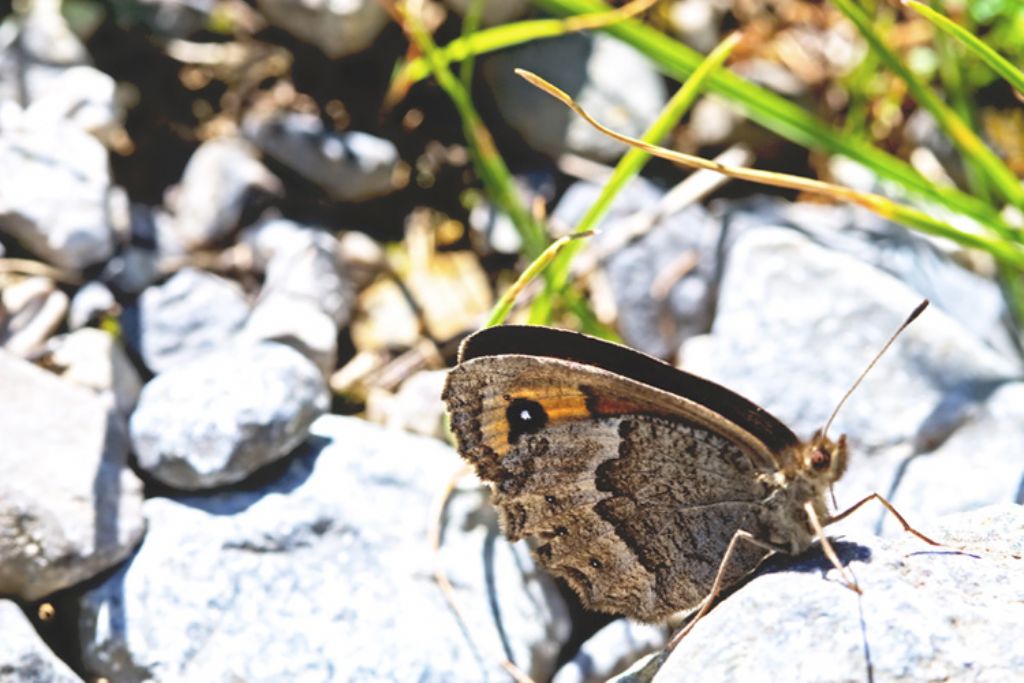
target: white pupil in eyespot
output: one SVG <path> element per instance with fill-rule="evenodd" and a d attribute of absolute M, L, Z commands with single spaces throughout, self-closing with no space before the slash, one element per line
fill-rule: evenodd
<path fill-rule="evenodd" d="M 520 414 L 520 419 L 525 422 L 531 421 L 531 414 L 527 409 L 523 409 Z"/>

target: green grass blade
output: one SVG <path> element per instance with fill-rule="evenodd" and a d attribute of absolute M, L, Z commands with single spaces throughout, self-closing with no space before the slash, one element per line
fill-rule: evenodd
<path fill-rule="evenodd" d="M 458 113 L 476 167 L 490 196 L 510 217 L 522 238 L 525 251 L 530 258 L 535 258 L 543 252 L 546 241 L 545 232 L 523 205 L 509 170 L 499 153 L 492 137 L 473 105 L 470 94 L 463 84 L 449 69 L 449 63 L 444 60 L 432 38 L 416 17 L 407 14 L 405 28 L 423 53 L 438 83 L 452 101 Z"/>
<path fill-rule="evenodd" d="M 559 19 L 541 19 L 514 22 L 480 30 L 456 39 L 438 49 L 440 59 L 446 64 L 463 61 L 471 57 L 496 51 L 536 40 L 564 35 L 566 30 L 564 21 Z M 426 78 L 432 73 L 431 66 L 425 57 L 418 57 L 403 65 L 394 80 L 403 79 L 411 85 Z"/>
<path fill-rule="evenodd" d="M 961 52 L 955 40 L 946 35 L 937 35 L 935 41 L 938 58 L 938 73 L 950 103 L 959 116 L 973 129 L 977 129 L 977 114 L 973 99 L 964 82 L 964 65 Z M 993 202 L 993 194 L 986 175 L 965 157 L 964 170 L 967 184 L 974 195 L 987 202 Z"/>
<path fill-rule="evenodd" d="M 990 252 L 1003 263 L 1018 268 L 1024 267 L 1024 246 L 996 235 L 990 235 L 977 225 L 978 231 L 958 229 L 917 209 L 897 203 L 887 197 L 815 179 L 742 166 L 734 166 L 663 147 L 617 132 L 598 121 L 563 91 L 536 75 L 520 72 L 528 81 L 572 110 L 589 124 L 611 138 L 641 149 L 653 155 L 686 167 L 710 170 L 733 178 L 825 196 L 835 200 L 858 204 L 885 218 L 898 221 L 927 233 L 947 237 L 967 246 L 983 249 Z"/>
<path fill-rule="evenodd" d="M 655 120 L 640 138 L 655 145 L 667 136 L 691 107 L 701 91 L 708 77 L 720 68 L 740 40 L 740 34 L 732 34 L 721 42 L 674 94 Z M 632 146 L 622 157 L 598 197 L 576 227 L 577 232 L 587 232 L 593 230 L 607 211 L 618 194 L 642 169 L 650 157 L 648 153 Z M 571 259 L 581 245 L 575 243 L 565 250 L 551 268 L 551 290 L 560 290 L 565 287 L 568 278 Z"/>
<path fill-rule="evenodd" d="M 508 288 L 492 309 L 491 313 L 483 327 L 492 327 L 503 323 L 512 309 L 516 300 L 528 284 L 541 274 L 548 265 L 552 263 L 561 251 L 578 239 L 591 236 L 593 232 L 584 232 L 562 237 L 551 244 L 535 259 L 526 268 L 513 285 Z"/>
<path fill-rule="evenodd" d="M 715 72 L 724 62 L 739 40 L 739 34 L 733 34 L 721 42 L 708 56 L 672 97 L 642 137 L 644 141 L 654 144 L 666 137 L 692 105 L 709 75 Z M 623 187 L 640 172 L 651 155 L 634 147 L 628 150 L 619 161 L 598 197 L 576 227 L 577 232 L 588 232 L 594 229 Z M 581 246 L 573 243 L 560 254 L 550 269 L 546 288 L 535 300 L 531 309 L 531 322 L 551 319 L 555 297 L 565 292 L 569 281 L 571 259 Z"/>
<path fill-rule="evenodd" d="M 1010 232 L 1009 227 L 990 204 L 954 188 L 937 188 L 904 161 L 875 147 L 864 138 L 834 130 L 812 114 L 782 97 L 750 83 L 725 70 L 712 74 L 708 82 L 708 90 L 721 95 L 742 107 L 751 119 L 779 135 L 799 145 L 835 154 L 842 154 L 861 163 L 881 178 L 896 182 L 912 194 L 973 218 L 982 224 L 1003 233 Z M 699 64 L 702 56 L 681 43 L 640 22 L 627 20 L 603 29 L 632 45 L 652 59 L 666 74 L 681 81 L 685 80 Z M 533 0 L 534 4 L 547 11 L 560 15 L 599 11 L 609 6 L 599 0 Z"/>
<path fill-rule="evenodd" d="M 464 38 L 477 32 L 480 26 L 485 0 L 470 0 L 465 12 L 461 30 L 462 37 Z M 475 55 L 469 54 L 462 62 L 460 66 L 459 76 L 462 83 L 467 90 L 471 89 L 473 73 L 475 64 Z"/>
<path fill-rule="evenodd" d="M 940 97 L 901 62 L 897 55 L 890 50 L 873 26 L 870 17 L 851 0 L 831 0 L 858 29 L 871 48 L 882 60 L 885 65 L 903 80 L 915 101 L 930 112 L 960 152 L 982 171 L 1005 199 L 1020 208 L 1024 209 L 1024 187 L 1012 171 Z"/>
<path fill-rule="evenodd" d="M 903 0 L 903 4 L 926 19 L 936 27 L 954 38 L 974 53 L 1007 82 L 1019 93 L 1024 94 L 1024 72 L 1017 68 L 969 31 L 944 15 L 915 0 Z"/>

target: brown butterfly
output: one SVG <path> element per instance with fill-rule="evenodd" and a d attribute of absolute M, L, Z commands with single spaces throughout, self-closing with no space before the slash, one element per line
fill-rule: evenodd
<path fill-rule="evenodd" d="M 540 327 L 508 326 L 485 329 L 467 338 L 461 346 L 458 365 L 450 371 L 443 393 L 460 453 L 491 486 L 504 531 L 510 539 L 531 538 L 538 563 L 567 582 L 589 608 L 649 622 L 661 622 L 678 611 L 702 605 L 702 615 L 718 591 L 753 571 L 771 552 L 798 554 L 818 539 L 835 566 L 843 569 L 821 530 L 874 497 L 896 512 L 876 493 L 837 516 L 829 513 L 826 497 L 831 485 L 841 477 L 847 464 L 846 438 L 830 441 L 824 429 L 805 442 L 765 410 L 724 387 L 627 348 L 576 333 Z M 869 370 L 897 336 L 928 305 L 925 300 L 870 363 Z M 912 528 L 896 513 L 906 529 L 934 544 Z"/>

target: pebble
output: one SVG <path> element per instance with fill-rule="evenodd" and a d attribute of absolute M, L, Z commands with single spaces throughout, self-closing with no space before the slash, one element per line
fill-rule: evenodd
<path fill-rule="evenodd" d="M 89 65 L 75 65 L 66 69 L 47 82 L 46 87 L 38 89 L 26 111 L 26 116 L 37 122 L 47 122 L 53 125 L 66 121 L 91 134 L 100 136 L 111 131 L 118 130 L 123 122 L 125 114 L 118 101 L 116 83 L 112 77 Z"/>
<path fill-rule="evenodd" d="M 346 275 L 357 291 L 362 290 L 386 270 L 386 256 L 383 248 L 378 242 L 368 235 L 359 231 L 352 230 L 346 232 L 339 237 L 339 256 Z"/>
<path fill-rule="evenodd" d="M 217 8 L 215 0 L 150 0 L 137 6 L 136 11 L 140 12 L 142 18 L 158 35 L 184 38 L 195 32 L 200 30 L 211 21 L 211 16 Z"/>
<path fill-rule="evenodd" d="M 627 232 L 658 204 L 664 193 L 652 183 L 639 179 L 630 183 L 619 195 L 597 227 L 599 234 L 584 248 L 590 252 L 602 254 L 602 270 L 608 281 L 608 289 L 614 301 L 617 328 L 626 343 L 632 347 L 661 358 L 671 358 L 683 339 L 706 332 L 710 328 L 719 269 L 718 249 L 721 233 L 720 224 L 700 205 L 691 205 L 681 211 L 655 220 L 646 233 L 618 247 L 621 234 Z M 565 225 L 575 226 L 598 197 L 601 188 L 593 183 L 577 182 L 567 190 L 553 214 L 553 220 Z"/>
<path fill-rule="evenodd" d="M 522 249 L 522 240 L 514 223 L 506 213 L 484 198 L 472 206 L 468 220 L 475 246 L 480 253 L 485 254 L 492 252 L 509 255 L 518 255 Z M 542 200 L 545 204 L 550 203 L 556 193 L 556 179 L 553 173 L 545 172 L 535 172 L 513 176 L 523 206 L 533 206 L 535 201 Z"/>
<path fill-rule="evenodd" d="M 686 369 L 723 384 L 767 409 L 805 439 L 822 427 L 840 398 L 893 331 L 922 300 L 922 295 L 887 273 L 841 253 L 825 249 L 791 231 L 764 228 L 741 235 L 728 254 L 711 335 L 687 340 L 680 354 Z M 834 488 L 841 507 L 875 491 L 898 496 L 897 486 L 911 485 L 906 479 L 898 479 L 923 430 L 946 435 L 958 426 L 964 410 L 989 396 L 993 386 L 1019 376 L 1019 359 L 1000 355 L 935 304 L 905 331 L 844 407 L 832 427 L 833 437 L 846 432 L 851 442 L 850 468 Z M 870 516 L 853 516 L 839 528 L 873 532 Z M 957 497 L 953 488 L 931 491 L 934 498 Z M 913 519 L 914 509 L 903 511 Z"/>
<path fill-rule="evenodd" d="M 556 158 L 568 152 L 601 161 L 613 161 L 625 151 L 625 146 L 600 133 L 567 108 L 514 73 L 516 67 L 534 72 L 569 94 L 589 113 L 605 125 L 623 134 L 638 137 L 655 119 L 667 101 L 667 92 L 661 76 L 649 60 L 627 44 L 600 33 L 592 34 L 576 33 L 503 50 L 480 58 L 481 72 L 493 92 L 503 119 L 520 134 L 529 146 L 551 158 Z"/>
<path fill-rule="evenodd" d="M 0 185 L 0 232 L 8 233 L 37 255 L 52 265 L 76 271 L 106 260 L 114 252 L 114 233 L 110 215 L 114 196 L 109 170 L 107 152 L 97 140 L 73 124 L 64 121 L 52 122 L 30 120 L 11 101 L 0 101 L 0 176 L 5 179 Z"/>
<path fill-rule="evenodd" d="M 273 342 L 251 343 L 239 342 L 169 369 L 146 384 L 131 419 L 131 438 L 139 467 L 154 479 L 177 489 L 196 490 L 240 482 L 260 468 L 286 456 L 307 438 L 310 423 L 328 409 L 329 399 L 323 375 L 313 363 L 292 348 Z"/>
<path fill-rule="evenodd" d="M 333 59 L 361 52 L 372 45 L 389 21 L 389 17 L 382 5 L 374 0 L 348 0 L 344 2 L 329 0 L 257 0 L 257 6 L 271 23 L 284 29 L 301 40 L 317 47 L 328 57 Z"/>
<path fill-rule="evenodd" d="M 244 123 L 245 135 L 267 155 L 296 172 L 320 188 L 333 200 L 355 202 L 386 195 L 397 189 L 392 178 L 401 159 L 397 149 L 391 141 L 360 131 L 339 132 L 327 129 L 318 116 L 292 112 L 264 118 L 253 113 Z"/>
<path fill-rule="evenodd" d="M 107 331 L 86 327 L 65 335 L 61 335 L 51 338 L 47 344 L 47 362 L 54 367 L 62 378 L 76 385 L 89 389 L 106 398 L 110 405 L 125 417 L 130 415 L 136 404 L 143 385 L 136 369 L 129 359 L 120 341 Z"/>
<path fill-rule="evenodd" d="M 908 535 L 889 540 L 868 536 L 845 539 L 836 545 L 841 561 L 849 567 L 862 590 L 861 596 L 845 587 L 819 550 L 794 560 L 771 562 L 752 580 L 711 610 L 677 646 L 652 681 L 656 683 L 719 680 L 765 681 L 812 680 L 824 683 L 855 680 L 1014 680 L 1024 668 L 1024 651 L 1019 646 L 1024 604 L 1020 599 L 1024 574 L 1024 506 L 1005 504 L 947 517 L 935 535 L 951 547 L 937 550 Z"/>
<path fill-rule="evenodd" d="M 507 656 L 536 680 L 548 680 L 568 632 L 567 614 L 552 580 L 536 572 L 524 544 L 510 545 L 497 534 L 495 517 L 476 487 L 458 489 L 449 504 L 440 562 L 452 584 L 466 623 L 462 627 L 432 577 L 436 561 L 427 539 L 437 497 L 462 462 L 450 448 L 437 440 L 386 430 L 354 417 L 324 416 L 313 425 L 311 440 L 278 478 L 260 488 L 179 499 L 151 498 L 145 507 L 149 529 L 144 544 L 130 562 L 81 597 L 81 652 L 87 674 L 111 679 L 196 680 L 507 680 L 496 659 Z"/>
<path fill-rule="evenodd" d="M 118 309 L 118 304 L 111 290 L 102 282 L 93 280 L 86 283 L 78 289 L 72 297 L 67 318 L 68 326 L 71 330 L 77 330 L 86 326 L 99 322 L 103 317 L 115 314 Z"/>
<path fill-rule="evenodd" d="M 121 318 L 127 344 L 139 353 L 148 368 L 156 374 L 191 360 L 204 353 L 223 346 L 242 328 L 249 314 L 249 306 L 240 288 L 234 283 L 218 276 L 192 267 L 185 267 L 161 285 L 147 288 L 134 306 L 127 307 Z"/>
<path fill-rule="evenodd" d="M 7 683 L 27 682 L 52 683 L 82 683 L 82 679 L 72 671 L 68 665 L 54 654 L 35 630 L 29 620 L 17 605 L 10 600 L 0 599 L 0 631 L 5 639 L 0 647 L 0 681 Z"/>
<path fill-rule="evenodd" d="M 392 393 L 382 389 L 376 389 L 367 396 L 366 415 L 367 419 L 393 429 L 444 439 L 445 409 L 440 397 L 448 370 L 424 370 L 413 374 L 403 381 L 396 392 Z"/>
<path fill-rule="evenodd" d="M 0 350 L 0 418 L 3 447 L 0 454 L 0 558 L 0 593 L 30 602 L 87 580 L 114 566 L 130 554 L 143 535 L 142 482 L 127 468 L 128 440 L 123 420 L 109 410 L 107 400 Z"/>
<path fill-rule="evenodd" d="M 775 198 L 755 197 L 746 200 L 716 204 L 713 209 L 727 227 L 728 238 L 726 246 L 749 230 L 771 227 L 783 227 L 797 231 L 820 245 L 852 256 L 900 279 L 965 325 L 972 333 L 1004 355 L 1011 357 L 1019 354 L 1003 291 L 993 279 L 970 271 L 955 260 L 956 252 L 951 253 L 926 236 L 918 234 L 860 207 L 787 202 Z"/>
<path fill-rule="evenodd" d="M 522 17 L 531 8 L 531 3 L 527 0 L 483 0 L 480 17 L 481 26 L 491 26 L 509 22 Z M 445 4 L 461 16 L 465 16 L 468 8 L 474 0 L 445 0 Z"/>
<path fill-rule="evenodd" d="M 957 429 L 939 444 L 922 444 L 901 468 L 891 501 L 898 509 L 912 511 L 921 524 L 957 512 L 972 510 L 995 503 L 1024 502 L 1024 462 L 1020 456 L 1019 444 L 1024 443 L 1024 382 L 1010 382 L 996 387 L 982 402 L 964 401 L 965 405 L 956 406 L 956 413 L 952 417 Z M 899 534 L 902 528 L 891 516 L 875 510 L 876 529 L 889 535 Z"/>
<path fill-rule="evenodd" d="M 647 654 L 664 648 L 668 641 L 669 631 L 665 626 L 641 624 L 624 619 L 616 619 L 586 640 L 581 646 L 579 651 L 571 660 L 561 667 L 551 683 L 591 683 L 595 681 L 606 681 L 614 675 L 622 671 Z"/>
<path fill-rule="evenodd" d="M 707 2 L 700 0 L 676 0 L 668 5 L 667 18 L 672 31 L 687 44 L 702 53 L 709 53 L 721 39 L 719 29 L 722 13 L 727 9 L 720 3 Z"/>
<path fill-rule="evenodd" d="M 22 357 L 29 357 L 41 349 L 47 340 L 63 322 L 68 310 L 69 301 L 67 295 L 57 288 L 53 281 L 43 276 L 35 276 L 7 286 L 0 291 L 0 306 L 5 312 L 5 319 L 0 321 L 0 345 L 9 352 Z"/>
<path fill-rule="evenodd" d="M 341 328 L 349 322 L 355 303 L 354 288 L 349 280 L 341 259 L 339 240 L 327 231 L 284 219 L 275 219 L 262 222 L 246 230 L 240 240 L 252 248 L 257 267 L 262 269 L 265 274 L 261 297 L 273 294 L 297 300 L 303 299 L 313 303 Z"/>
<path fill-rule="evenodd" d="M 171 194 L 167 203 L 173 217 L 170 226 L 178 243 L 187 251 L 209 246 L 226 238 L 239 224 L 244 210 L 252 201 L 255 191 L 278 195 L 282 190 L 281 182 L 258 160 L 258 152 L 251 144 L 240 138 L 226 137 L 210 140 L 200 145 L 189 159 L 178 187 Z"/>
<path fill-rule="evenodd" d="M 0 100 L 10 100 L 24 107 L 30 104 L 70 67 L 86 64 L 90 58 L 85 47 L 70 28 L 61 13 L 61 2 L 57 0 L 36 0 L 24 8 L 24 13 L 10 18 L 5 22 L 3 33 L 0 37 Z"/>
<path fill-rule="evenodd" d="M 337 362 L 339 329 L 335 321 L 314 301 L 281 293 L 272 292 L 260 298 L 239 334 L 240 339 L 252 341 L 270 341 L 283 343 L 295 349 L 315 364 L 325 378 L 336 368 Z"/>
<path fill-rule="evenodd" d="M 247 229 L 242 236 L 242 241 L 250 247 L 257 267 L 265 272 L 264 283 L 257 301 L 242 333 L 246 339 L 277 341 L 291 345 L 312 360 L 326 377 L 335 369 L 337 362 L 337 342 L 340 329 L 348 323 L 355 304 L 354 287 L 342 262 L 338 240 L 329 232 L 283 219 L 270 219 Z"/>

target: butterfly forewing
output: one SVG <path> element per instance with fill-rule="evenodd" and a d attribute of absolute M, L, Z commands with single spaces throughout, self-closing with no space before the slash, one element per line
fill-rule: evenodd
<path fill-rule="evenodd" d="M 761 502 L 771 494 L 770 474 L 777 468 L 776 455 L 754 436 L 700 404 L 594 366 L 552 357 L 503 354 L 477 356 L 458 365 L 449 375 L 444 394 L 460 451 L 492 486 L 505 531 L 511 539 L 533 538 L 537 560 L 552 572 L 567 579 L 590 607 L 654 622 L 698 601 L 707 591 L 731 533 L 722 534 L 723 529 L 759 530 Z M 751 570 L 765 553 L 749 547 L 734 565 L 736 574 Z"/>

